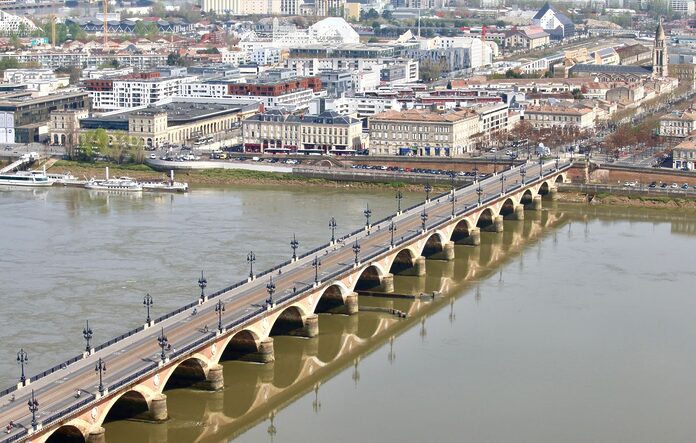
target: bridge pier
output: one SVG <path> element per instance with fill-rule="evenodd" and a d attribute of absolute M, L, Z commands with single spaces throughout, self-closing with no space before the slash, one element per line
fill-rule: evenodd
<path fill-rule="evenodd" d="M 536 211 L 540 211 L 542 208 L 542 197 L 539 195 L 533 197 L 532 202 L 525 206 L 525 209 Z"/>
<path fill-rule="evenodd" d="M 344 307 L 344 312 L 340 312 L 347 315 L 353 315 L 357 313 L 359 309 L 358 296 L 357 292 L 352 292 L 346 296 Z"/>
<path fill-rule="evenodd" d="M 223 389 L 224 385 L 223 367 L 219 364 L 215 364 L 210 367 L 207 375 L 205 380 L 195 383 L 194 387 L 202 390 L 211 391 L 217 391 Z"/>
<path fill-rule="evenodd" d="M 549 187 L 549 188 L 548 198 L 551 200 L 557 200 L 558 198 L 558 190 L 557 186 L 551 186 L 553 187 Z"/>
<path fill-rule="evenodd" d="M 480 228 L 474 227 L 469 229 L 469 235 L 463 239 L 457 242 L 457 244 L 475 246 L 479 246 L 481 242 L 480 232 Z"/>
<path fill-rule="evenodd" d="M 146 420 L 154 422 L 162 422 L 168 420 L 167 397 L 165 394 L 158 394 L 151 400 L 148 413 L 146 415 Z"/>
<path fill-rule="evenodd" d="M 522 204 L 518 204 L 513 207 L 513 212 L 505 217 L 505 219 L 512 220 L 520 220 L 518 221 L 524 220 L 524 207 Z"/>
<path fill-rule="evenodd" d="M 264 364 L 273 362 L 275 360 L 274 355 L 274 339 L 270 336 L 259 341 L 256 352 L 251 352 L 246 354 L 239 358 L 239 361 L 251 362 Z"/>
<path fill-rule="evenodd" d="M 414 259 L 412 267 L 404 270 L 398 274 L 404 276 L 416 276 L 418 277 L 426 275 L 426 258 L 423 256 L 419 256 Z"/>
<path fill-rule="evenodd" d="M 391 273 L 387 273 L 381 278 L 379 287 L 376 289 L 381 292 L 388 293 L 394 292 L 394 275 Z"/>
<path fill-rule="evenodd" d="M 503 232 L 503 216 L 498 215 L 493 217 L 492 222 L 491 224 L 483 228 L 484 230 L 485 231 L 490 232 L 494 232 L 498 233 Z"/>
<path fill-rule="evenodd" d="M 455 256 L 454 241 L 450 241 L 443 244 L 443 250 L 432 255 L 428 258 L 435 260 L 442 260 L 447 261 L 454 260 Z"/>
<path fill-rule="evenodd" d="M 94 429 L 89 431 L 89 432 L 85 439 L 86 443 L 106 443 L 105 432 L 105 428 L 101 427 Z"/>
<path fill-rule="evenodd" d="M 318 314 L 312 314 L 307 316 L 304 322 L 304 327 L 299 330 L 297 335 L 302 336 L 308 338 L 312 338 L 317 336 L 319 332 L 318 321 Z"/>

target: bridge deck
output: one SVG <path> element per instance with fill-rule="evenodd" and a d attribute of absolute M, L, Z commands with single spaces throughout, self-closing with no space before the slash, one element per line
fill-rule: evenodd
<path fill-rule="evenodd" d="M 245 281 L 208 295 L 208 300 L 201 304 L 196 301 L 156 320 L 154 326 L 146 329 L 142 326 L 96 348 L 93 354 L 85 358 L 81 355 L 30 379 L 30 385 L 19 389 L 13 387 L 0 392 L 0 427 L 12 421 L 16 426 L 10 434 L 0 437 L 1 442 L 15 441 L 25 437 L 31 427 L 31 416 L 27 407 L 27 401 L 33 389 L 40 406 L 37 421 L 46 427 L 85 408 L 97 398 L 97 380 L 94 370 L 97 359 L 108 357 L 108 371 L 104 375 L 104 383 L 111 393 L 158 368 L 159 359 L 157 337 L 163 328 L 173 348 L 169 354 L 170 359 L 174 360 L 214 339 L 217 320 L 215 305 L 220 298 L 227 306 L 222 320 L 227 330 L 235 329 L 266 311 L 264 304 L 267 297 L 266 284 L 271 273 L 277 289 L 274 298 L 279 310 L 306 291 L 313 291 L 314 269 L 311 262 L 317 254 L 321 259 L 320 282 L 327 283 L 336 277 L 353 271 L 354 253 L 350 245 L 357 239 L 361 247 L 359 260 L 364 263 L 387 252 L 390 244 L 389 217 L 373 225 L 370 235 L 364 228 L 342 238 L 334 245 L 327 244 L 305 254 L 295 262 L 287 262 L 256 276 L 252 282 Z M 430 230 L 451 220 L 452 205 L 448 193 L 434 197 L 430 202 L 418 205 L 393 218 L 396 225 L 395 245 L 406 244 L 421 235 L 421 216 L 424 206 L 428 214 L 426 226 Z M 506 176 L 505 194 L 519 190 L 523 186 L 519 166 L 481 181 L 483 207 L 502 198 L 500 175 Z M 456 190 L 455 213 L 460 217 L 478 209 L 478 196 L 474 184 Z M 556 163 L 550 162 L 542 165 L 526 163 L 526 187 L 535 184 L 558 171 Z M 567 163 L 560 166 L 560 170 L 566 170 L 571 165 Z M 78 399 L 74 395 L 78 389 L 84 393 Z M 193 306 L 197 308 L 198 314 L 192 315 Z M 543 178 L 539 173 L 543 167 Z M 282 267 L 282 274 L 276 273 Z"/>

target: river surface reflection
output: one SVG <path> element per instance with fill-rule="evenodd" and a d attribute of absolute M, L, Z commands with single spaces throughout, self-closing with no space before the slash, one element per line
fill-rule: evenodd
<path fill-rule="evenodd" d="M 691 261 L 696 243 L 696 217 L 683 213 L 549 204 L 541 213 L 527 212 L 525 222 L 506 221 L 503 234 L 483 233 L 481 247 L 457 246 L 454 262 L 427 261 L 427 277 L 395 277 L 395 292 L 414 294 L 442 291 L 442 297 L 414 299 L 359 298 L 361 306 L 393 307 L 409 313 L 406 319 L 365 311 L 354 316 L 320 315 L 319 336 L 313 339 L 276 337 L 274 364 L 224 362 L 225 390 L 213 393 L 178 388 L 167 392 L 170 421 L 160 425 L 123 421 L 106 423 L 108 442 L 117 442 L 320 441 L 476 441 L 488 442 L 691 441 L 696 427 L 692 419 L 696 335 L 692 323 L 695 302 L 690 293 L 696 278 Z M 79 352 L 81 323 L 87 316 L 103 339 L 136 325 L 144 291 L 151 291 L 162 313 L 195 298 L 196 273 L 204 266 L 212 289 L 238 279 L 247 272 L 243 258 L 250 248 L 257 252 L 260 268 L 287 259 L 292 231 L 307 249 L 326 240 L 328 217 L 335 216 L 346 232 L 363 223 L 362 210 L 368 200 L 377 220 L 395 207 L 393 194 L 339 190 L 311 191 L 245 189 L 196 191 L 186 196 L 102 197 L 75 190 L 0 194 L 3 224 L 1 243 L 3 357 L 0 372 L 8 385 L 15 371 L 12 355 L 21 343 L 32 351 L 32 372 Z M 423 197 L 409 194 L 407 206 Z"/>

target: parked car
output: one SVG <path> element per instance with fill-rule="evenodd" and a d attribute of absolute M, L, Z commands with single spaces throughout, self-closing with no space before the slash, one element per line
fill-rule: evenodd
<path fill-rule="evenodd" d="M 688 183 L 684 183 L 681 187 L 682 189 L 687 190 L 689 189 L 689 185 Z"/>

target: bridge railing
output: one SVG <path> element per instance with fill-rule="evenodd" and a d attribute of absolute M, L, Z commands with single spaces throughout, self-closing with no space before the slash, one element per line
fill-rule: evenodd
<path fill-rule="evenodd" d="M 141 331 L 145 329 L 144 325 L 137 328 L 133 329 L 102 344 L 94 348 L 95 352 L 105 348 L 106 347 L 116 343 Z"/>

